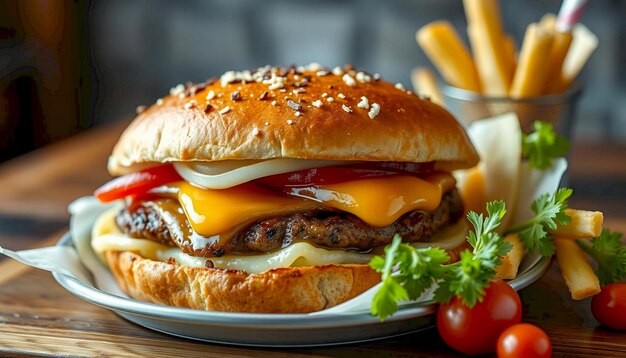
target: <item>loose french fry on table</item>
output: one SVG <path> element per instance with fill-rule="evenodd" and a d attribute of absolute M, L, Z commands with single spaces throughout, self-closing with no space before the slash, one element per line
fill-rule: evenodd
<path fill-rule="evenodd" d="M 564 213 L 572 218 L 570 223 L 562 226 L 558 226 L 556 230 L 550 233 L 556 236 L 565 238 L 576 239 L 597 237 L 601 234 L 603 226 L 603 213 L 596 211 L 590 211 L 571 209 L 566 209 Z"/>
<path fill-rule="evenodd" d="M 525 252 L 524 247 L 519 238 L 518 234 L 510 234 L 504 237 L 504 241 L 508 242 L 512 245 L 512 249 L 508 252 L 506 256 L 502 258 L 502 263 L 497 269 L 496 278 L 503 279 L 514 279 L 517 275 L 519 266 L 523 257 Z"/>
<path fill-rule="evenodd" d="M 463 0 L 468 26 L 468 35 L 470 40 L 471 46 L 479 76 L 483 93 L 492 96 L 507 96 L 513 73 L 512 63 L 508 61 L 503 44 L 505 40 L 498 2 L 497 0 Z"/>
<path fill-rule="evenodd" d="M 556 255 L 559 268 L 573 299 L 580 300 L 594 295 L 600 292 L 600 285 L 599 280 L 588 261 L 583 251 L 578 246 L 574 240 L 559 238 L 555 238 Z"/>
<path fill-rule="evenodd" d="M 545 67 L 549 60 L 554 34 L 544 30 L 537 23 L 532 23 L 528 27 L 524 38 L 510 92 L 510 96 L 514 98 L 520 98 L 531 97 L 541 95 L 544 89 L 547 77 L 547 72 Z"/>
<path fill-rule="evenodd" d="M 476 92 L 480 92 L 480 83 L 474 62 L 469 52 L 452 26 L 446 21 L 436 21 L 421 28 L 416 34 L 416 40 L 431 61 L 441 74 L 445 81 L 451 85 Z"/>
<path fill-rule="evenodd" d="M 426 68 L 422 67 L 417 67 L 413 69 L 411 74 L 411 78 L 413 86 L 415 92 L 419 94 L 430 98 L 433 103 L 443 106 L 444 104 L 443 97 L 440 90 L 434 75 L 433 75 L 431 71 Z"/>
<path fill-rule="evenodd" d="M 592 54 L 598 46 L 598 38 L 588 28 L 581 24 L 574 25 L 572 33 L 572 40 L 567 53 L 563 62 L 560 81 L 556 81 L 550 84 L 548 88 L 548 93 L 560 93 L 567 90 L 582 70 Z"/>

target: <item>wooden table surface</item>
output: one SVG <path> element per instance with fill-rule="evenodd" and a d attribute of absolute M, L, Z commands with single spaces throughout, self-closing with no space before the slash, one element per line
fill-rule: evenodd
<path fill-rule="evenodd" d="M 0 258 L 0 355 L 121 356 L 125 355 L 144 356 L 266 357 L 273 356 L 303 357 L 342 356 L 368 357 L 389 356 L 457 356 L 439 338 L 435 329 L 381 341 L 336 347 L 287 349 L 256 349 L 204 343 L 173 337 L 146 329 L 129 322 L 109 311 L 78 299 L 59 286 L 49 273 L 29 268 L 6 258 Z M 95 188 L 109 179 L 106 169 L 106 159 L 121 130 L 127 124 L 121 122 L 90 131 L 0 165 L 0 234 L 0 245 L 14 250 L 53 244 L 68 227 L 67 204 L 77 197 L 90 194 Z M 524 308 L 524 321 L 533 323 L 543 328 L 551 338 L 555 355 L 617 357 L 626 356 L 626 334 L 600 327 L 589 311 L 589 300 L 572 301 L 554 262 L 547 274 L 521 292 Z M 626 144 L 607 144 L 575 143 L 570 166 L 570 185 L 576 191 L 570 202 L 572 207 L 605 211 L 605 227 L 626 232 Z"/>

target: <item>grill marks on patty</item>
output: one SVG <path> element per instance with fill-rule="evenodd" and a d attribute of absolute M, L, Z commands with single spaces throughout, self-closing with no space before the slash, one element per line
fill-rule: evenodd
<path fill-rule="evenodd" d="M 294 214 L 257 221 L 250 226 L 239 231 L 229 240 L 202 240 L 206 244 L 200 248 L 192 246 L 192 236 L 199 236 L 192 229 L 178 202 L 174 199 L 160 199 L 152 201 L 143 201 L 122 210 L 116 217 L 117 226 L 131 237 L 148 239 L 171 245 L 178 245 L 186 254 L 208 257 L 221 256 L 229 252 L 244 253 L 272 252 L 288 246 L 295 241 L 307 241 L 317 246 L 328 248 L 355 249 L 364 251 L 390 243 L 395 233 L 400 234 L 407 243 L 426 239 L 445 226 L 458 220 L 463 215 L 463 206 L 458 191 L 454 189 L 444 194 L 438 208 L 433 212 L 413 211 L 406 214 L 389 226 L 380 228 L 370 226 L 352 214 L 322 209 L 316 211 Z"/>
<path fill-rule="evenodd" d="M 332 248 L 367 250 L 390 243 L 396 233 L 400 234 L 406 242 L 413 242 L 428 238 L 441 228 L 452 222 L 456 222 L 463 213 L 463 207 L 458 192 L 454 190 L 447 193 L 442 197 L 442 202 L 434 212 L 414 211 L 407 213 L 391 225 L 380 228 L 370 226 L 354 215 L 342 212 L 332 212 L 324 211 L 308 213 L 300 213 L 287 216 L 263 220 L 244 231 L 240 231 L 233 241 L 235 247 L 240 250 L 259 251 L 271 252 L 286 247 L 294 241 L 307 241 L 321 247 Z"/>

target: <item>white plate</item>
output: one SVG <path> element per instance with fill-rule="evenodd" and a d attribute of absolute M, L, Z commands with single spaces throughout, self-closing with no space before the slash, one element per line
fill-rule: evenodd
<path fill-rule="evenodd" d="M 68 276 L 52 273 L 59 284 L 73 294 L 89 302 L 111 310 L 130 321 L 151 329 L 175 336 L 210 342 L 247 346 L 286 347 L 324 346 L 359 342 L 392 337 L 422 330 L 433 326 L 435 307 L 432 303 L 417 303 L 401 307 L 396 314 L 382 322 L 377 318 L 365 312 L 350 314 L 324 315 L 319 316 L 304 314 L 257 314 L 213 312 L 172 307 L 143 302 L 110 294 Z M 549 266 L 551 260 L 536 256 L 525 257 L 520 268 L 520 272 L 517 278 L 509 282 L 514 289 L 520 290 L 540 278 Z M 72 246 L 72 240 L 67 232 L 56 245 Z"/>

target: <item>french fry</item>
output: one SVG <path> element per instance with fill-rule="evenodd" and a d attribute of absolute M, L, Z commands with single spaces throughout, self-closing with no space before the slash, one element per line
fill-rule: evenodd
<path fill-rule="evenodd" d="M 495 96 L 507 96 L 513 73 L 512 65 L 507 59 L 506 51 L 503 46 L 504 40 L 504 34 L 497 0 L 463 0 L 468 26 L 468 33 L 483 92 L 488 95 Z"/>
<path fill-rule="evenodd" d="M 510 67 L 513 74 L 517 65 L 516 44 L 514 39 L 510 34 L 506 34 L 504 38 L 503 46 L 505 50 L 505 54 Z"/>
<path fill-rule="evenodd" d="M 514 279 L 517 275 L 519 266 L 523 257 L 525 252 L 524 247 L 519 238 L 518 234 L 510 234 L 505 236 L 503 240 L 510 243 L 513 247 L 502 260 L 502 264 L 498 266 L 496 274 L 496 278 L 503 279 Z"/>
<path fill-rule="evenodd" d="M 480 166 L 475 166 L 475 167 L 465 170 L 463 174 L 463 178 L 462 182 L 459 182 L 460 193 L 465 207 L 465 212 L 473 211 L 477 213 L 481 213 L 485 212 L 486 201 L 485 198 L 485 179 Z"/>
<path fill-rule="evenodd" d="M 573 29 L 572 34 L 573 37 L 568 51 L 563 63 L 561 73 L 561 79 L 550 84 L 548 88 L 548 93 L 561 93 L 567 89 L 580 73 L 592 54 L 598 46 L 598 38 L 588 28 L 581 24 L 576 24 Z"/>
<path fill-rule="evenodd" d="M 556 31 L 556 22 L 557 18 L 555 14 L 551 13 L 547 13 L 539 20 L 539 25 L 547 31 Z"/>
<path fill-rule="evenodd" d="M 573 299 L 580 300 L 594 295 L 600 292 L 600 286 L 598 277 L 596 276 L 583 251 L 578 246 L 574 240 L 559 238 L 555 238 L 556 255 L 559 268 Z"/>
<path fill-rule="evenodd" d="M 511 85 L 510 96 L 514 98 L 521 98 L 537 96 L 543 92 L 547 75 L 545 70 L 545 66 L 549 59 L 552 44 L 554 36 L 553 33 L 548 32 L 543 29 L 536 23 L 531 23 L 527 28 L 514 77 Z"/>
<path fill-rule="evenodd" d="M 570 47 L 573 37 L 571 33 L 568 33 L 556 31 L 554 37 L 547 66 L 544 70 L 548 74 L 546 80 L 545 87 L 542 94 L 549 94 L 548 88 L 552 86 L 553 83 L 560 83 L 563 63 Z"/>
<path fill-rule="evenodd" d="M 443 96 L 442 95 L 435 78 L 431 71 L 426 68 L 421 67 L 417 67 L 413 69 L 411 74 L 411 78 L 413 86 L 415 92 L 419 94 L 430 98 L 432 102 L 437 104 L 441 106 L 444 106 Z"/>
<path fill-rule="evenodd" d="M 437 21 L 429 24 L 418 30 L 416 34 L 416 40 L 431 61 L 441 74 L 445 81 L 451 85 L 476 92 L 480 92 L 480 83 L 474 62 L 467 49 L 454 29 L 448 21 Z"/>
<path fill-rule="evenodd" d="M 603 226 L 603 214 L 602 212 L 571 209 L 566 209 L 564 213 L 572 218 L 572 220 L 569 224 L 557 227 L 555 231 L 551 232 L 554 236 L 574 239 L 598 237 L 601 234 Z"/>

